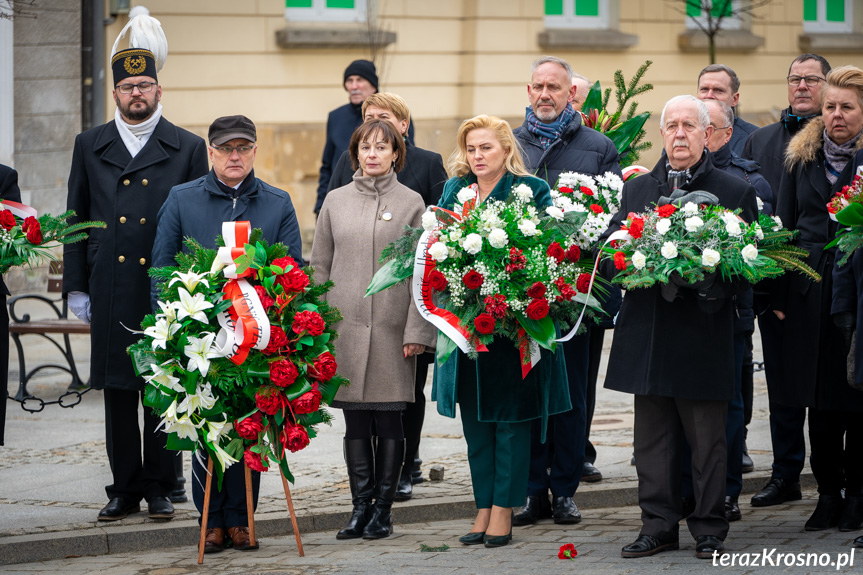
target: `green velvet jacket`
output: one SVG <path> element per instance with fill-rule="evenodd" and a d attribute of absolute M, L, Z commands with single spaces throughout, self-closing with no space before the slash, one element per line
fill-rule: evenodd
<path fill-rule="evenodd" d="M 523 380 L 521 376 L 519 353 L 513 342 L 497 338 L 487 352 L 479 353 L 476 364 L 479 420 L 485 422 L 518 422 L 542 418 L 542 438 L 544 442 L 547 417 L 571 409 L 565 364 L 561 347 L 554 353 L 542 348 L 540 361 Z M 471 360 L 457 349 L 442 366 L 435 365 L 432 399 L 436 401 L 438 412 L 446 417 L 455 417 L 458 389 L 459 362 Z M 514 186 L 523 183 L 533 188 L 537 208 L 541 211 L 552 204 L 549 186 L 544 180 L 530 176 L 517 176 L 507 173 L 497 184 L 488 199 L 504 200 Z M 439 206 L 451 209 L 461 188 L 476 182 L 475 175 L 468 176 L 451 178 L 445 185 Z"/>

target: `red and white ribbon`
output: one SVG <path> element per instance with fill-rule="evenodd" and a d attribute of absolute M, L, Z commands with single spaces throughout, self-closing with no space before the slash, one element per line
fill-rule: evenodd
<path fill-rule="evenodd" d="M 217 257 L 221 263 L 226 264 L 223 273 L 226 278 L 233 279 L 240 277 L 246 277 L 252 274 L 253 270 L 250 268 L 241 274 L 237 274 L 237 267 L 235 262 L 238 257 L 245 254 L 245 245 L 248 243 L 251 230 L 250 222 L 246 221 L 239 221 L 235 222 L 222 222 L 222 236 L 226 245 L 218 249 Z"/>
<path fill-rule="evenodd" d="M 10 211 L 14 215 L 23 219 L 30 217 L 38 217 L 38 212 L 30 206 L 9 200 L 0 200 L 1 207 Z"/>

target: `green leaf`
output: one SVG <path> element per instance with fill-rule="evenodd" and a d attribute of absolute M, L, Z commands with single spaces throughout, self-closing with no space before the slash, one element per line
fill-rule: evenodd
<path fill-rule="evenodd" d="M 285 391 L 286 396 L 290 402 L 307 392 L 311 390 L 311 385 L 307 379 L 303 378 L 290 386 Z"/>
<path fill-rule="evenodd" d="M 390 260 L 379 269 L 374 275 L 367 289 L 364 297 L 368 297 L 386 289 L 400 282 L 405 280 L 413 275 L 413 269 L 410 267 L 399 266 L 398 260 Z"/>
<path fill-rule="evenodd" d="M 441 331 L 439 331 L 436 349 L 436 359 L 438 366 L 444 365 L 453 351 L 457 349 L 457 344 Z"/>
<path fill-rule="evenodd" d="M 266 249 L 262 243 L 258 242 L 255 246 L 255 254 L 254 259 L 255 267 L 259 269 L 265 266 L 267 261 L 267 253 Z"/>
<path fill-rule="evenodd" d="M 600 83 L 598 80 L 591 88 L 582 106 L 582 112 L 588 115 L 592 109 L 602 110 L 602 92 Z"/>
<path fill-rule="evenodd" d="M 556 335 L 554 323 L 551 318 L 547 316 L 540 320 L 533 320 L 521 313 L 516 312 L 516 317 L 519 323 L 525 330 L 530 337 L 537 341 L 540 346 L 550 350 L 554 351 L 556 347 L 555 339 Z"/>
<path fill-rule="evenodd" d="M 170 433 L 167 438 L 166 447 L 171 450 L 180 451 L 194 451 L 196 447 L 196 442 L 188 438 L 180 438 L 177 433 Z"/>
<path fill-rule="evenodd" d="M 838 212 L 835 216 L 838 222 L 846 226 L 858 226 L 863 225 L 863 205 L 855 202 L 849 205 Z"/>
<path fill-rule="evenodd" d="M 158 364 L 158 361 L 152 351 L 146 349 L 134 348 L 130 345 L 129 352 L 132 360 L 136 375 L 140 377 L 151 372 L 150 364 Z"/>
<path fill-rule="evenodd" d="M 617 129 L 611 130 L 605 134 L 614 144 L 620 154 L 624 154 L 645 124 L 650 115 L 649 113 L 645 112 L 630 119 L 621 124 Z"/>
<path fill-rule="evenodd" d="M 313 346 L 315 342 L 314 338 L 313 337 L 309 335 L 305 335 L 299 339 L 299 343 L 300 343 L 305 346 Z"/>

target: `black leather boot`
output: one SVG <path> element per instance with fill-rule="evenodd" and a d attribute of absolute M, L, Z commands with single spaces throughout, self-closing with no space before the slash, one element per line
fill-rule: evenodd
<path fill-rule="evenodd" d="M 366 539 L 378 539 L 388 537 L 393 531 L 391 510 L 401 471 L 404 458 L 405 440 L 388 439 L 378 438 L 377 449 L 375 460 L 375 500 L 371 517 L 363 530 L 362 537 Z"/>
<path fill-rule="evenodd" d="M 375 462 L 372 438 L 344 440 L 344 451 L 352 497 L 353 510 L 350 518 L 343 529 L 337 533 L 337 539 L 352 539 L 361 537 L 371 515 L 375 481 Z"/>
<path fill-rule="evenodd" d="M 851 531 L 856 531 L 863 528 L 863 493 L 858 491 L 852 492 L 846 489 L 844 508 L 840 517 L 838 525 L 839 530 L 844 532 Z"/>
<path fill-rule="evenodd" d="M 822 494 L 819 495 L 819 500 L 813 513 L 804 526 L 805 531 L 818 531 L 836 527 L 842 514 L 844 506 L 844 502 L 841 494 Z"/>

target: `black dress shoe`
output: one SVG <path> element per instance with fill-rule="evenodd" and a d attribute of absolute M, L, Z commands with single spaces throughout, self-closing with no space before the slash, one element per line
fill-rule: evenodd
<path fill-rule="evenodd" d="M 410 500 L 412 496 L 412 481 L 410 472 L 407 470 L 403 470 L 399 478 L 396 491 L 394 497 L 394 501 L 400 502 Z"/>
<path fill-rule="evenodd" d="M 581 515 L 576 505 L 571 497 L 554 496 L 552 506 L 552 517 L 555 524 L 578 524 L 581 520 Z"/>
<path fill-rule="evenodd" d="M 590 462 L 585 461 L 583 465 L 583 469 L 581 475 L 581 480 L 589 483 L 593 483 L 598 482 L 602 480 L 602 473 Z"/>
<path fill-rule="evenodd" d="M 538 520 L 551 517 L 551 509 L 547 497 L 533 496 L 527 496 L 525 505 L 519 512 L 514 514 L 512 521 L 513 526 L 522 526 L 535 524 Z"/>
<path fill-rule="evenodd" d="M 863 536 L 856 537 L 853 543 L 854 547 L 859 548 L 863 548 Z"/>
<path fill-rule="evenodd" d="M 751 504 L 754 507 L 763 507 L 777 505 L 789 501 L 801 500 L 802 496 L 799 482 L 790 483 L 781 478 L 772 477 L 761 491 L 752 497 Z"/>
<path fill-rule="evenodd" d="M 508 544 L 512 539 L 512 532 L 510 529 L 510 533 L 506 535 L 497 536 L 493 536 L 483 535 L 483 543 L 486 548 L 495 548 L 504 546 Z"/>
<path fill-rule="evenodd" d="M 844 503 L 841 495 L 820 494 L 815 510 L 805 524 L 804 529 L 807 531 L 819 531 L 828 529 L 837 526 L 843 511 Z"/>
<path fill-rule="evenodd" d="M 709 559 L 713 558 L 715 553 L 719 556 L 724 555 L 724 546 L 722 541 L 718 537 L 710 535 L 704 535 L 696 537 L 696 551 L 695 556 L 700 559 Z"/>
<path fill-rule="evenodd" d="M 174 508 L 168 497 L 156 496 L 148 501 L 148 516 L 152 519 L 171 520 L 174 516 Z"/>
<path fill-rule="evenodd" d="M 109 502 L 99 513 L 97 519 L 100 521 L 114 521 L 122 519 L 131 513 L 136 513 L 140 511 L 140 501 L 136 501 L 129 498 L 121 497 L 114 497 Z"/>
<path fill-rule="evenodd" d="M 459 537 L 458 541 L 465 545 L 476 545 L 484 543 L 485 532 L 470 532 L 463 536 Z"/>
<path fill-rule="evenodd" d="M 637 558 L 649 556 L 665 551 L 679 549 L 679 545 L 678 540 L 664 541 L 652 536 L 642 534 L 632 543 L 622 548 L 621 553 L 621 558 Z"/>
<path fill-rule="evenodd" d="M 742 516 L 738 503 L 737 499 L 733 499 L 729 496 L 726 496 L 725 501 L 725 516 L 727 521 L 731 522 L 740 520 Z"/>
<path fill-rule="evenodd" d="M 846 490 L 846 494 L 843 512 L 840 517 L 838 525 L 839 531 L 845 532 L 858 530 L 863 528 L 863 494 L 851 495 Z"/>

